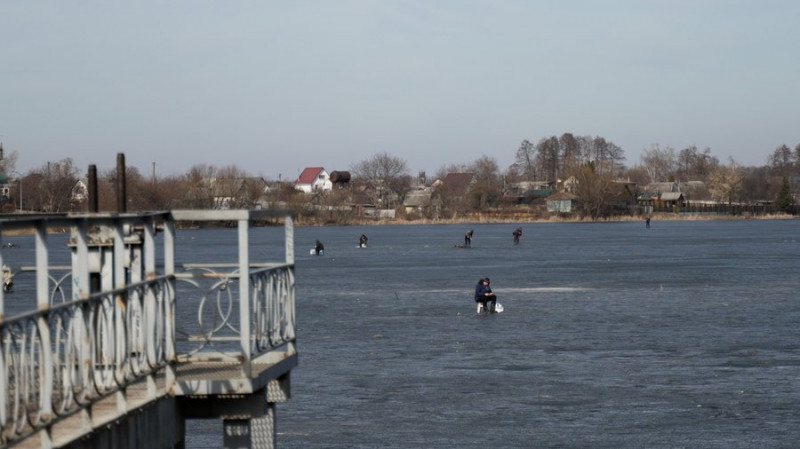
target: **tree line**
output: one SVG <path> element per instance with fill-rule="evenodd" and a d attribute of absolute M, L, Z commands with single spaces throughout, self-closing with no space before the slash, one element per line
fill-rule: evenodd
<path fill-rule="evenodd" d="M 166 176 L 146 175 L 134 166 L 125 168 L 129 211 L 164 210 L 180 208 L 204 209 L 225 208 L 253 208 L 265 205 L 279 205 L 307 211 L 320 208 L 344 210 L 341 205 L 368 202 L 383 208 L 402 210 L 401 206 L 408 195 L 423 187 L 434 189 L 437 213 L 442 218 L 495 209 L 509 209 L 515 207 L 514 187 L 523 186 L 561 191 L 569 179 L 574 185 L 573 193 L 582 201 L 585 214 L 598 217 L 608 213 L 609 205 L 618 200 L 620 181 L 637 186 L 638 194 L 658 182 L 694 182 L 703 188 L 691 193 L 693 199 L 704 199 L 727 203 L 771 202 L 787 213 L 795 210 L 794 192 L 800 169 L 800 143 L 793 148 L 783 144 L 769 154 L 765 166 L 744 167 L 731 158 L 722 163 L 709 148 L 686 147 L 679 150 L 656 144 L 644 150 L 636 164 L 627 167 L 624 149 L 600 136 L 581 136 L 565 133 L 560 136 L 545 137 L 537 141 L 523 140 L 515 151 L 514 163 L 502 170 L 494 157 L 485 155 L 475 160 L 444 165 L 426 182 L 412 176 L 405 160 L 387 152 L 378 153 L 351 165 L 352 180 L 346 188 L 306 195 L 294 189 L 293 182 L 270 181 L 235 166 L 217 167 L 198 163 L 183 174 Z M 70 158 L 44 164 L 24 174 L 15 171 L 16 152 L 0 160 L 0 172 L 6 175 L 9 188 L 0 199 L 3 211 L 73 212 L 86 210 L 86 197 L 74 189 L 83 175 Z M 116 169 L 98 173 L 98 202 L 100 211 L 114 211 L 116 206 Z M 469 174 L 471 180 L 465 191 L 441 183 L 449 173 Z"/>

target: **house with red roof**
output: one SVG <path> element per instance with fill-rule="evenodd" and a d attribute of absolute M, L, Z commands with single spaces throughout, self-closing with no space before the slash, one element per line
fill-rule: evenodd
<path fill-rule="evenodd" d="M 303 170 L 298 178 L 294 183 L 295 189 L 300 190 L 306 193 L 311 193 L 319 190 L 324 191 L 328 191 L 332 189 L 332 184 L 329 173 L 322 167 L 308 167 Z"/>

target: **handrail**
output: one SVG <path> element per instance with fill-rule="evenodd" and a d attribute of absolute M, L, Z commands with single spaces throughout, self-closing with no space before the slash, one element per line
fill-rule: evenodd
<path fill-rule="evenodd" d="M 25 313 L 0 323 L 0 378 L 4 387 L 0 396 L 0 424 L 4 441 L 26 436 L 51 421 L 66 416 L 139 378 L 155 373 L 169 363 L 164 349 L 167 337 L 165 329 L 165 310 L 174 300 L 170 276 L 159 277 L 82 299 L 55 305 L 48 309 Z"/>
<path fill-rule="evenodd" d="M 28 229 L 34 233 L 36 263 L 17 272 L 17 276 L 32 274 L 37 308 L 6 318 L 5 294 L 0 290 L 0 445 L 17 442 L 145 378 L 163 377 L 163 390 L 150 392 L 159 396 L 174 391 L 177 363 L 223 356 L 240 361 L 243 375 L 250 375 L 253 361 L 278 348 L 293 344 L 295 338 L 293 224 L 291 214 L 278 211 L 175 211 L 144 214 L 109 214 L 49 215 L 0 217 L 0 241 L 7 230 Z M 186 265 L 183 270 L 175 266 L 175 224 L 181 221 L 231 221 L 238 221 L 238 261 Z M 248 229 L 253 221 L 277 216 L 285 219 L 285 257 L 281 262 L 250 262 Z M 71 266 L 49 264 L 53 251 L 47 235 L 70 228 Z M 195 308 L 197 328 L 191 329 L 177 309 Z M 163 267 L 156 268 L 156 248 L 161 247 Z M 154 243 L 159 230 L 163 236 L 161 246 Z M 0 247 L 0 266 L 5 262 Z"/>

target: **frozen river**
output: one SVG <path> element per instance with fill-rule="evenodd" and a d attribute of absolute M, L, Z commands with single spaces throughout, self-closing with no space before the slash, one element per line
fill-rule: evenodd
<path fill-rule="evenodd" d="M 525 225 L 522 245 L 512 246 L 512 225 L 476 225 L 472 249 L 455 249 L 469 225 L 298 228 L 297 306 L 300 365 L 292 374 L 292 399 L 278 407 L 278 444 L 280 448 L 693 447 L 794 447 L 800 439 L 800 236 L 800 221 L 655 222 L 646 230 L 643 223 Z M 475 282 L 487 275 L 506 312 L 491 316 L 476 316 L 472 296 Z M 314 258 L 306 253 L 316 238 L 326 243 L 326 255 Z M 369 235 L 371 246 L 363 250 L 355 248 L 360 233 Z"/>
<path fill-rule="evenodd" d="M 653 222 L 649 230 L 642 223 L 525 223 L 521 245 L 511 245 L 515 224 L 318 227 L 296 228 L 297 329 L 300 364 L 292 373 L 292 398 L 276 408 L 279 448 L 379 448 L 682 447 L 715 448 L 796 447 L 800 437 L 800 221 L 749 221 Z M 181 263 L 236 250 L 224 242 L 233 230 L 179 231 Z M 255 260 L 280 260 L 282 228 L 254 228 L 251 252 Z M 476 316 L 472 295 L 476 281 L 487 275 L 506 312 L 490 316 Z M 191 422 L 187 447 L 220 447 L 221 422 Z M 471 226 L 475 231 L 471 249 L 454 248 Z M 316 239 L 325 242 L 325 256 L 308 255 Z M 356 248 L 362 232 L 369 237 L 369 248 Z"/>

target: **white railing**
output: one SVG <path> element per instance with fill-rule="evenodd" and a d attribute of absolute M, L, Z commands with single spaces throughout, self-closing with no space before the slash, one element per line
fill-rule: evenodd
<path fill-rule="evenodd" d="M 278 347 L 293 346 L 295 338 L 293 228 L 291 216 L 283 213 L 236 211 L 175 211 L 142 215 L 130 214 L 52 215 L 20 218 L 0 217 L 0 238 L 10 230 L 24 230 L 33 234 L 35 265 L 13 270 L 20 280 L 29 275 L 29 298 L 14 297 L 16 308 L 20 300 L 28 300 L 30 310 L 9 314 L 8 294 L 0 293 L 0 447 L 28 437 L 143 379 L 155 386 L 157 376 L 163 389 L 148 388 L 149 401 L 171 391 L 176 381 L 176 364 L 194 359 L 224 356 L 240 361 L 246 374 L 252 361 Z M 175 272 L 175 222 L 188 221 L 238 221 L 238 260 L 234 263 L 207 264 L 201 267 L 186 264 L 186 271 Z M 277 215 L 285 219 L 285 259 L 277 263 L 250 263 L 248 229 L 253 220 Z M 194 309 L 197 317 L 196 327 L 176 322 L 176 307 Z M 48 244 L 48 235 L 70 230 L 69 249 Z M 51 258 L 65 258 L 65 251 L 71 259 L 71 267 L 50 265 Z M 0 265 L 15 262 L 0 250 Z M 156 235 L 162 230 L 163 243 L 156 245 Z M 181 294 L 185 285 L 198 294 Z M 162 249 L 158 268 L 156 249 Z"/>
<path fill-rule="evenodd" d="M 0 352 L 0 382 L 2 386 L 0 397 L 0 418 L 4 442 L 21 437 L 45 425 L 56 417 L 69 415 L 97 399 L 121 388 L 133 381 L 153 374 L 167 365 L 167 309 L 174 300 L 168 276 L 155 279 L 82 299 L 55 305 L 45 310 L 28 313 L 3 322 L 0 326 L 2 345 Z"/>
<path fill-rule="evenodd" d="M 221 360 L 237 360 L 241 353 L 242 313 L 238 296 L 241 277 L 238 270 L 225 271 L 226 267 L 212 264 L 186 264 L 187 269 L 178 275 L 178 287 L 182 297 L 191 298 L 191 312 L 196 314 L 193 327 L 177 325 L 178 356 L 180 360 L 195 360 L 199 357 Z M 249 350 L 252 360 L 295 339 L 294 316 L 294 270 L 291 264 L 272 264 L 267 266 L 252 265 L 248 276 L 250 285 L 248 321 L 245 326 L 250 329 Z"/>

